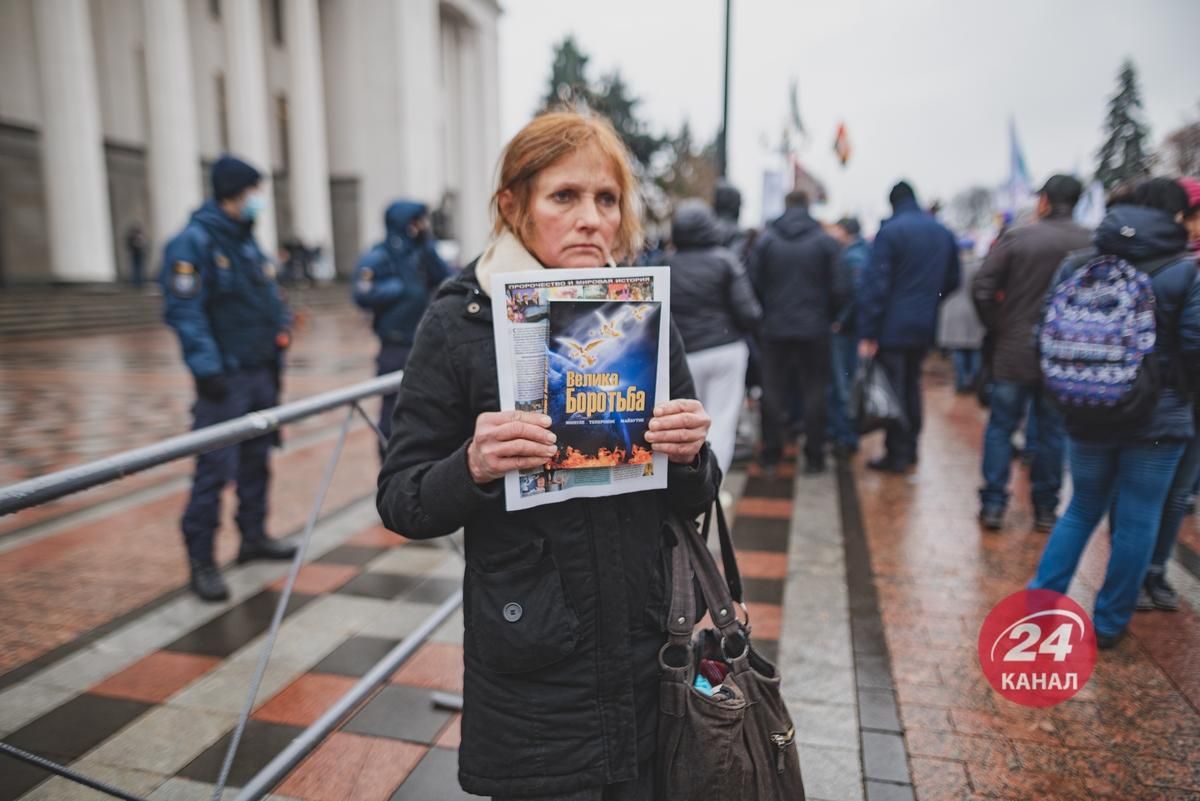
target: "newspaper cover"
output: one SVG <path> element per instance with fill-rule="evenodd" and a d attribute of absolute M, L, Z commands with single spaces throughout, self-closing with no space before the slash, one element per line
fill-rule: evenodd
<path fill-rule="evenodd" d="M 505 476 L 506 509 L 518 510 L 578 497 L 597 497 L 666 487 L 667 457 L 654 454 L 645 439 L 655 403 L 669 398 L 669 269 L 664 267 L 635 268 L 565 269 L 499 274 L 493 278 L 492 295 L 501 409 L 533 411 L 550 415 L 559 451 L 543 468 L 510 473 Z"/>

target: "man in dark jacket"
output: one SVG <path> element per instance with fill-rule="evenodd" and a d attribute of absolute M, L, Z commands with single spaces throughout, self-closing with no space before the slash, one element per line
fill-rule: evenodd
<path fill-rule="evenodd" d="M 672 272 L 672 318 L 682 337 L 698 397 L 712 419 L 708 440 L 723 473 L 728 471 L 734 452 L 737 424 L 744 397 L 744 380 L 749 352 L 745 338 L 757 327 L 762 311 L 743 266 L 733 252 L 723 245 L 721 227 L 712 210 L 700 199 L 682 201 L 676 209 L 672 223 L 672 241 L 676 250 L 667 260 Z"/>
<path fill-rule="evenodd" d="M 960 285 L 961 275 L 957 242 L 952 233 L 919 207 L 912 186 L 901 180 L 889 193 L 894 215 L 882 224 L 873 246 L 871 259 L 864 273 L 857 300 L 857 318 L 861 358 L 876 358 L 886 373 L 903 406 L 907 420 L 887 427 L 885 455 L 867 465 L 880 471 L 903 472 L 917 463 L 917 443 L 922 424 L 920 373 L 925 353 L 935 342 L 939 303 Z"/>
<path fill-rule="evenodd" d="M 1030 404 L 1037 419 L 1036 441 L 1027 443 L 1033 452 L 1031 480 L 1036 530 L 1049 531 L 1055 523 L 1062 477 L 1065 435 L 1060 414 L 1042 390 L 1035 332 L 1043 313 L 1047 290 L 1067 253 L 1087 247 L 1090 233 L 1072 220 L 1072 212 L 1083 190 L 1080 182 L 1068 175 L 1054 175 L 1040 189 L 1036 223 L 1012 228 L 996 241 L 972 284 L 972 298 L 992 340 L 990 414 L 984 439 L 980 520 L 987 529 L 998 530 L 1003 524 L 1012 456 L 1012 437 Z"/>
<path fill-rule="evenodd" d="M 187 226 L 166 244 L 161 275 L 165 320 L 178 334 L 186 364 L 195 381 L 197 398 L 193 407 L 194 429 L 202 428 L 277 405 L 283 350 L 289 343 L 290 314 L 275 283 L 275 265 L 260 251 L 252 227 L 262 206 L 261 174 L 253 166 L 227 155 L 213 164 L 212 173 L 213 196 L 193 214 Z M 236 519 L 242 538 L 237 562 L 259 559 L 291 559 L 295 547 L 269 538 L 265 530 L 271 437 L 265 436 L 198 455 L 190 497 L 181 524 L 191 566 L 191 589 L 205 601 L 227 600 L 229 594 L 214 561 L 214 535 L 219 524 L 221 493 L 228 482 L 236 480 L 239 507 Z"/>
<path fill-rule="evenodd" d="M 834 275 L 840 247 L 808 213 L 808 196 L 799 190 L 785 197 L 786 213 L 770 224 L 756 242 L 749 260 L 749 273 L 764 310 L 761 332 L 764 391 L 762 406 L 762 464 L 769 469 L 778 463 L 782 454 L 793 394 L 801 390 L 804 402 L 805 452 L 808 473 L 823 471 L 826 430 L 826 389 L 830 371 L 829 338 L 836 302 L 834 294 Z"/>
<path fill-rule="evenodd" d="M 401 200 L 390 204 L 385 213 L 386 238 L 359 258 L 354 277 L 353 296 L 355 303 L 373 314 L 373 328 L 380 341 L 380 350 L 377 359 L 377 374 L 382 375 L 403 369 L 410 353 L 418 323 L 429 304 L 435 290 L 451 273 L 437 253 L 429 233 L 430 228 L 427 206 L 416 202 Z M 385 436 L 390 436 L 392 414 L 397 396 L 393 393 L 382 397 L 379 427 Z"/>
<path fill-rule="evenodd" d="M 861 235 L 859 220 L 846 216 L 834 226 L 834 236 L 843 247 L 835 271 L 835 294 L 838 305 L 832 327 L 831 350 L 831 379 L 829 393 L 831 431 L 840 450 L 849 453 L 857 452 L 858 436 L 849 407 L 850 392 L 857 365 L 857 335 L 855 327 L 855 296 L 864 270 L 870 258 L 870 246 Z"/>

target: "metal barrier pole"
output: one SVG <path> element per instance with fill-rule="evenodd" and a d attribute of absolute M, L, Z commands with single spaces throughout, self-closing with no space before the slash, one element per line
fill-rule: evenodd
<path fill-rule="evenodd" d="M 447 619 L 455 612 L 462 602 L 462 590 L 460 589 L 448 599 L 419 627 L 392 650 L 384 659 L 379 662 L 345 695 L 338 702 L 302 733 L 282 752 L 248 782 L 234 801 L 260 801 L 311 751 L 337 726 L 339 722 L 376 688 L 380 685 Z"/>
<path fill-rule="evenodd" d="M 292 422 L 353 403 L 364 398 L 398 391 L 404 372 L 398 371 L 364 382 L 247 415 L 88 463 L 0 488 L 0 517 L 182 458 L 188 457 L 264 435 Z"/>
<path fill-rule="evenodd" d="M 355 417 L 357 404 L 353 403 L 348 410 L 340 430 L 338 440 L 328 461 L 323 479 L 312 505 L 308 519 L 290 568 L 284 587 L 277 604 L 246 700 L 230 742 L 213 794 L 213 801 L 220 801 L 242 737 L 263 680 L 265 672 L 284 614 L 326 496 L 329 489 L 351 425 Z"/>

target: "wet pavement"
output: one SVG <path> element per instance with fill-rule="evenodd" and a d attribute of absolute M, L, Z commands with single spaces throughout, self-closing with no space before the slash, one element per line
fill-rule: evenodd
<path fill-rule="evenodd" d="M 1076 698 L 1044 711 L 1015 706 L 990 689 L 974 655 L 979 623 L 993 604 L 1027 582 L 1046 536 L 1033 532 L 1022 468 L 1004 532 L 986 534 L 974 522 L 983 413 L 971 399 L 954 396 L 937 364 L 927 387 L 929 415 L 918 470 L 909 476 L 879 476 L 862 467 L 880 448 L 876 437 L 865 440 L 863 454 L 817 478 L 736 470 L 726 485 L 735 500 L 733 523 L 757 646 L 780 663 L 810 799 L 821 801 L 900 799 L 1200 799 L 1200 584 L 1187 568 L 1198 543 L 1192 518 L 1171 575 L 1188 600 L 1180 613 L 1139 613 L 1122 645 L 1102 655 L 1091 680 Z M 182 589 L 187 577 L 177 526 L 191 465 L 175 464 L 0 522 L 0 740 L 59 760 L 147 799 L 208 799 L 288 567 L 276 563 L 226 567 L 233 596 L 226 604 L 200 604 Z M 380 528 L 372 503 L 377 458 L 369 431 L 354 428 L 298 583 L 228 786 L 240 787 L 450 596 L 462 582 L 460 557 L 435 543 L 410 542 Z M 0 351 L 0 485 L 186 430 L 191 389 L 168 331 L 24 343 Z M 457 715 L 432 706 L 429 692 L 462 688 L 461 615 L 455 615 L 274 790 L 274 798 L 300 801 L 465 799 L 456 782 Z M 293 399 L 368 377 L 375 347 L 360 316 L 348 309 L 313 315 L 294 348 L 285 397 Z M 275 460 L 271 530 L 281 536 L 300 529 L 341 419 L 328 415 L 292 428 Z M 0 799 L 94 799 L 102 795 L 0 757 Z M 1088 610 L 1106 560 L 1104 535 L 1096 535 L 1072 593 Z M 218 550 L 227 560 L 238 543 L 227 519 Z"/>

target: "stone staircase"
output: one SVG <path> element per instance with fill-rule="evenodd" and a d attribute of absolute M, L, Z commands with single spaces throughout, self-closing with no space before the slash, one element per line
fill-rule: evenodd
<path fill-rule="evenodd" d="M 126 286 L 99 285 L 74 287 L 17 287 L 0 290 L 0 342 L 90 334 L 134 331 L 162 325 L 162 301 L 158 287 L 153 284 L 140 291 Z M 292 287 L 287 290 L 289 301 L 294 309 L 316 309 L 349 303 L 348 290 L 342 285 L 332 284 L 309 288 Z"/>

